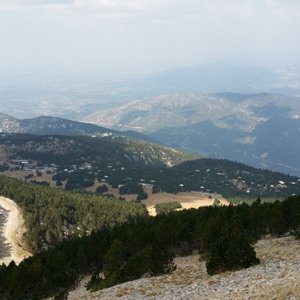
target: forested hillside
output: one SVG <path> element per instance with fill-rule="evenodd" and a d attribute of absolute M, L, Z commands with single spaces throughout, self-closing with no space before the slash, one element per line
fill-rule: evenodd
<path fill-rule="evenodd" d="M 74 236 L 81 236 L 90 234 L 93 231 L 114 226 L 126 222 L 132 222 L 147 215 L 147 211 L 141 202 L 128 202 L 97 195 L 89 194 L 77 191 L 73 192 L 67 192 L 60 189 L 53 189 L 48 187 L 36 186 L 16 179 L 0 176 L 0 195 L 14 200 L 22 210 L 24 217 L 27 231 L 25 238 L 27 245 L 32 252 L 35 252 L 52 246 L 65 239 Z"/>
<path fill-rule="evenodd" d="M 64 241 L 54 248 L 37 254 L 25 260 L 18 267 L 13 263 L 6 267 L 0 267 L 0 295 L 6 299 L 39 299 L 57 295 L 63 299 L 68 294 L 68 290 L 74 288 L 82 276 L 89 274 L 91 278 L 87 286 L 91 290 L 106 288 L 115 284 L 139 278 L 145 274 L 156 275 L 171 272 L 175 267 L 173 261 L 174 255 L 188 255 L 195 249 L 207 258 L 206 268 L 209 274 L 214 274 L 228 270 L 235 270 L 248 267 L 259 262 L 251 245 L 263 236 L 267 234 L 278 236 L 289 232 L 299 237 L 300 217 L 300 196 L 289 198 L 282 202 L 268 203 L 262 204 L 258 199 L 251 207 L 245 204 L 237 206 L 219 207 L 210 207 L 176 212 L 154 218 L 145 218 L 118 226 L 111 229 L 106 228 L 87 236 Z"/>
<path fill-rule="evenodd" d="M 7 159 L 30 159 L 42 164 L 58 164 L 61 169 L 75 165 L 79 168 L 85 163 L 93 164 L 97 164 L 101 167 L 107 167 L 107 164 L 112 163 L 125 167 L 132 164 L 137 165 L 174 165 L 183 161 L 200 157 L 200 155 L 182 151 L 178 151 L 172 148 L 148 142 L 111 135 L 97 136 L 61 136 L 57 135 L 43 136 L 23 134 L 0 134 L 0 141 L 1 149 Z"/>
<path fill-rule="evenodd" d="M 245 197 L 249 198 L 264 197 L 280 198 L 300 193 L 300 181 L 298 177 L 283 174 L 254 168 L 233 161 L 201 158 L 197 155 L 150 143 L 114 137 L 95 138 L 84 136 L 71 137 L 61 136 L 7 135 L 0 135 L 0 141 L 2 160 L 1 171 L 10 170 L 4 174 L 12 176 L 16 174 L 24 179 L 39 184 L 45 184 L 43 175 L 47 174 L 50 181 L 58 186 L 63 186 L 67 189 L 77 189 L 95 186 L 95 190 L 99 185 L 106 184 L 116 189 L 128 186 L 136 186 L 142 184 L 152 188 L 153 192 L 163 191 L 173 193 L 181 192 L 198 191 L 206 193 L 219 193 L 226 197 Z"/>

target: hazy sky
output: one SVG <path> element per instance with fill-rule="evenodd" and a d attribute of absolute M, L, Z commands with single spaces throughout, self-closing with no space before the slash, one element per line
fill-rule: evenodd
<path fill-rule="evenodd" d="M 0 69 L 16 68 L 27 71 L 63 69 L 67 70 L 78 69 L 97 70 L 103 73 L 116 74 L 146 73 L 162 69 L 198 64 L 223 62 L 235 64 L 258 65 L 291 65 L 300 63 L 300 0 L 126 0 L 0 0 Z"/>

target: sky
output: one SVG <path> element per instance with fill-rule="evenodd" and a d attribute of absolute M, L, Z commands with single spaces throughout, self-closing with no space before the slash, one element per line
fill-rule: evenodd
<path fill-rule="evenodd" d="M 128 76 L 134 74 L 148 74 L 167 69 L 211 63 L 223 63 L 260 66 L 280 66 L 300 64 L 300 0 L 126 0 L 0 0 L 0 71 L 17 70 L 26 72 L 63 70 L 65 71 L 80 70 L 110 75 Z"/>

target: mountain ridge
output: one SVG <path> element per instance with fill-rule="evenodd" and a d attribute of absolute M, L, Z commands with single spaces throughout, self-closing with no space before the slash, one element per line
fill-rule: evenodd
<path fill-rule="evenodd" d="M 26 134 L 49 135 L 68 135 L 72 136 L 79 135 L 107 134 L 119 136 L 123 136 L 158 143 L 154 139 L 141 133 L 130 130 L 122 132 L 116 130 L 103 127 L 94 124 L 86 123 L 78 121 L 70 120 L 58 117 L 48 116 L 39 116 L 34 118 L 28 119 L 19 119 L 9 115 L 0 112 L 0 133 L 17 133 Z"/>

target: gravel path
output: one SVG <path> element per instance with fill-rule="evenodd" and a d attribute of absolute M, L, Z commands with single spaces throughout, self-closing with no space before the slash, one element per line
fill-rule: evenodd
<path fill-rule="evenodd" d="M 14 201 L 10 199 L 6 198 L 0 196 L 0 264 L 9 264 L 13 259 L 17 265 L 19 263 L 26 257 L 30 254 L 21 247 L 23 233 L 25 232 L 25 228 L 23 218 L 20 210 Z"/>

